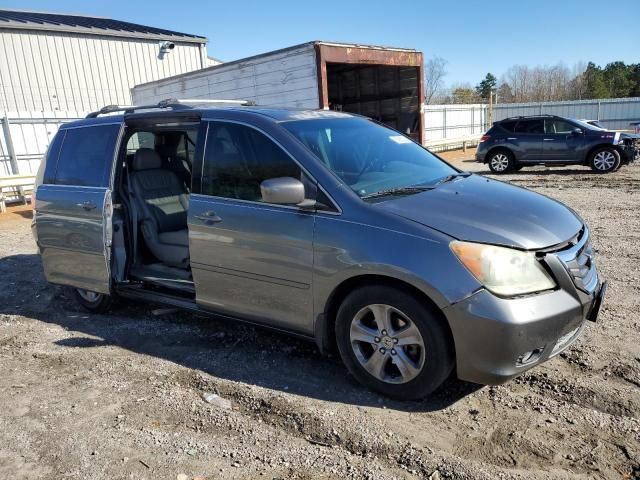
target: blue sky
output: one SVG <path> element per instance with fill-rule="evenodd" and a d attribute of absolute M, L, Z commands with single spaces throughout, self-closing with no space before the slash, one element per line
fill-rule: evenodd
<path fill-rule="evenodd" d="M 561 62 L 570 67 L 580 61 L 592 61 L 602 65 L 618 59 L 630 64 L 640 62 L 640 0 L 617 0 L 613 3 L 602 0 L 535 0 L 437 1 L 423 0 L 385 1 L 371 0 L 358 2 L 326 0 L 313 2 L 297 0 L 186 1 L 136 0 L 85 1 L 77 0 L 21 0 L 2 2 L 2 8 L 28 9 L 104 16 L 159 27 L 204 35 L 209 38 L 209 54 L 223 60 L 231 60 L 316 39 L 415 48 L 424 52 L 426 58 L 440 56 L 448 60 L 446 84 L 469 83 L 476 85 L 489 70 L 499 77 L 510 66 L 516 64 L 549 65 Z"/>

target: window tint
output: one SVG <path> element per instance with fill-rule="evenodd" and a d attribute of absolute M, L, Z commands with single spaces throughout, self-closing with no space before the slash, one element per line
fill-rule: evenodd
<path fill-rule="evenodd" d="M 53 184 L 55 180 L 55 175 L 61 146 L 65 136 L 65 130 L 59 130 L 54 137 L 47 150 L 45 158 L 47 158 L 40 167 L 38 171 L 38 177 L 41 173 L 43 178 L 39 178 L 36 182 L 38 184 Z"/>
<path fill-rule="evenodd" d="M 55 183 L 63 185 L 92 186 L 106 186 L 109 179 L 116 141 L 120 127 L 119 125 L 106 125 L 100 126 L 68 129 L 63 142 L 57 166 Z"/>
<path fill-rule="evenodd" d="M 507 120 L 509 121 L 504 121 L 500 123 L 500 127 L 510 132 L 514 132 L 516 124 L 517 124 L 517 120 Z"/>
<path fill-rule="evenodd" d="M 247 126 L 229 123 L 211 122 L 207 136 L 202 183 L 202 194 L 253 201 L 262 201 L 260 186 L 261 182 L 267 179 L 281 177 L 291 177 L 302 180 L 302 173 L 300 167 L 277 145 L 263 134 Z"/>
<path fill-rule="evenodd" d="M 518 122 L 515 128 L 515 132 L 519 133 L 540 134 L 544 134 L 544 124 L 543 119 L 534 119 L 530 120 L 522 120 Z"/>
<path fill-rule="evenodd" d="M 546 134 L 571 134 L 574 128 L 578 128 L 566 121 L 558 119 L 551 120 L 546 120 Z"/>

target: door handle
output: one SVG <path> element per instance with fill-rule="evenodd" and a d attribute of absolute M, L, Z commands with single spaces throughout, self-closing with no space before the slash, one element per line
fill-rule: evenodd
<path fill-rule="evenodd" d="M 553 141 L 556 139 L 550 138 L 547 138 L 543 139 L 543 141 Z"/>
<path fill-rule="evenodd" d="M 506 140 L 511 141 L 517 140 L 519 138 L 515 137 L 507 137 Z"/>
<path fill-rule="evenodd" d="M 95 203 L 91 201 L 84 201 L 86 202 L 78 203 L 77 202 L 76 206 L 80 207 L 87 211 L 90 210 L 96 209 L 96 207 L 97 207 Z"/>
<path fill-rule="evenodd" d="M 215 212 L 211 211 L 207 211 L 199 215 L 195 215 L 194 217 L 199 220 L 205 223 L 211 224 L 221 222 L 222 218 L 218 216 Z"/>

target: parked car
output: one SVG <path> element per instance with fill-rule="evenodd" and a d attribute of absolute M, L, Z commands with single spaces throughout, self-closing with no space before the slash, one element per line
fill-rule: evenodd
<path fill-rule="evenodd" d="M 455 169 L 403 134 L 363 117 L 330 111 L 296 111 L 250 107 L 193 108 L 170 101 L 145 110 L 106 108 L 80 121 L 64 124 L 56 135 L 38 172 L 33 229 L 48 282 L 72 287 L 80 304 L 93 312 L 105 312 L 114 298 L 168 305 L 259 324 L 315 340 L 322 351 L 337 348 L 350 373 L 368 387 L 397 399 L 419 399 L 436 389 L 454 369 L 460 379 L 489 385 L 503 382 L 562 352 L 580 336 L 588 320 L 596 321 L 606 286 L 596 271 L 588 227 L 574 211 L 543 195 Z"/>
<path fill-rule="evenodd" d="M 640 144 L 634 135 L 610 131 L 583 121 L 550 115 L 541 116 L 512 117 L 494 123 L 481 139 L 476 154 L 476 161 L 487 164 L 492 172 L 499 174 L 516 171 L 527 165 L 587 165 L 600 174 L 614 171 L 622 165 L 634 161 L 640 154 Z"/>

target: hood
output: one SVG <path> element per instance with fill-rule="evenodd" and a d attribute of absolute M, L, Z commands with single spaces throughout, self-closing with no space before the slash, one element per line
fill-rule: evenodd
<path fill-rule="evenodd" d="M 549 247 L 569 240 L 579 232 L 583 224 L 580 218 L 571 210 L 562 204 L 545 196 L 501 182 L 475 175 L 471 175 L 442 184 L 433 189 L 418 194 L 386 200 L 375 204 L 379 208 L 440 231 L 460 240 L 480 242 L 526 249 L 537 249 Z"/>

